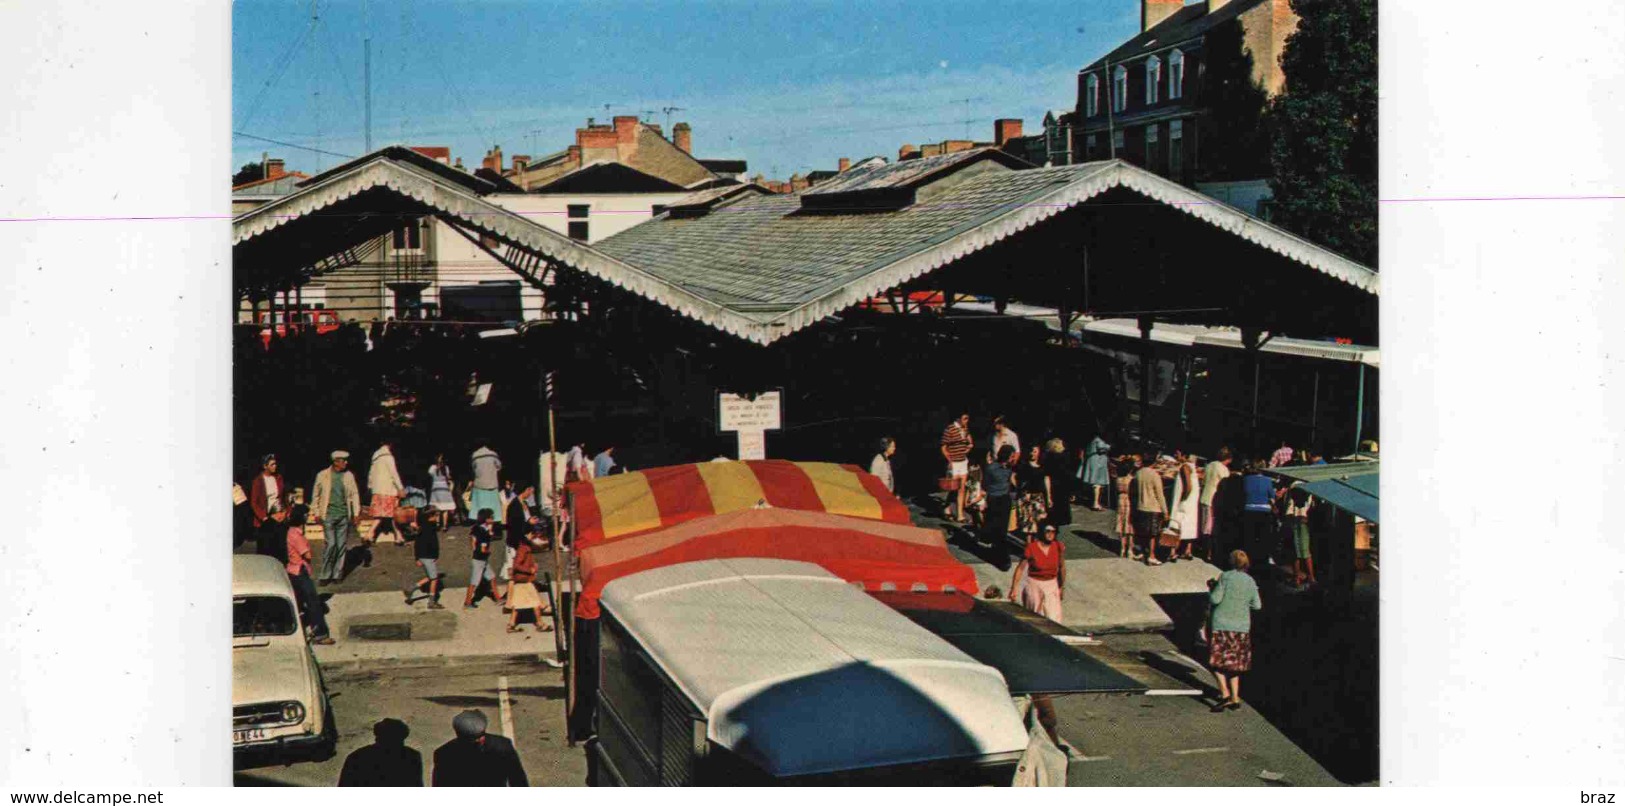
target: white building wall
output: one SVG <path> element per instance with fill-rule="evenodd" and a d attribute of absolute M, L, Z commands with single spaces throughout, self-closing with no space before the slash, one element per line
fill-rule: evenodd
<path fill-rule="evenodd" d="M 588 243 L 595 243 L 650 219 L 655 206 L 667 206 L 690 193 L 686 190 L 669 193 L 553 195 L 549 194 L 495 194 L 485 198 L 562 234 L 568 234 L 568 208 L 572 205 L 589 205 Z"/>

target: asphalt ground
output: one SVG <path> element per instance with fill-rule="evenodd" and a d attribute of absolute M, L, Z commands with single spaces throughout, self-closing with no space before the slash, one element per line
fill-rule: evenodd
<path fill-rule="evenodd" d="M 424 667 L 349 671 L 330 675 L 328 683 L 340 734 L 336 755 L 326 761 L 271 764 L 236 771 L 237 786 L 335 786 L 346 756 L 373 741 L 372 725 L 385 718 L 399 719 L 411 729 L 406 744 L 422 754 L 425 784 L 430 779 L 433 749 L 451 738 L 451 718 L 465 708 L 478 708 L 487 715 L 493 732 L 511 736 L 533 786 L 580 786 L 586 782 L 585 748 L 565 743 L 562 672 L 538 664 L 494 662 L 442 667 Z M 1055 700 L 1061 738 L 1074 749 L 1068 772 L 1068 786 L 1336 786 L 1337 780 L 1249 705 L 1236 712 L 1212 713 L 1205 699 L 1178 696 L 1076 695 Z M 1107 636 L 1108 647 L 1147 656 L 1167 652 L 1173 646 L 1159 634 Z M 1260 773 L 1280 774 L 1280 782 L 1267 782 Z M 508 703 L 505 729 L 503 699 Z"/>
<path fill-rule="evenodd" d="M 1377 715 L 1376 574 L 1364 574 L 1353 591 L 1297 593 L 1266 587 L 1266 606 L 1255 627 L 1255 670 L 1244 679 L 1242 712 L 1211 714 L 1205 701 L 1186 697 L 1073 696 L 1057 699 L 1062 737 L 1076 745 L 1087 760 L 1075 760 L 1068 777 L 1072 785 L 1260 785 L 1259 772 L 1283 773 L 1283 785 L 1370 783 L 1377 778 Z M 345 673 L 330 681 L 342 735 L 337 760 L 248 771 L 239 776 L 239 783 L 276 782 L 315 785 L 333 785 L 344 755 L 371 740 L 370 725 L 385 716 L 396 716 L 412 726 L 414 737 L 434 736 L 426 754 L 449 734 L 449 720 L 460 708 L 441 707 L 437 701 L 491 703 L 496 683 L 460 668 Z M 373 547 L 371 567 L 355 564 L 342 582 L 322 588 L 323 593 L 398 591 L 419 578 L 411 545 L 379 544 Z M 578 749 L 564 752 L 561 703 L 551 702 L 556 724 L 539 711 L 531 736 L 521 735 L 521 756 L 530 764 L 527 743 L 559 773 L 531 774 L 535 785 L 577 785 L 585 779 L 585 761 Z M 1207 656 L 1194 639 L 1203 604 L 1174 597 L 1160 603 L 1176 623 L 1169 634 L 1125 634 L 1104 636 L 1109 646 L 1148 655 L 1171 649 L 1201 661 Z M 1074 507 L 1074 524 L 1062 534 L 1070 560 L 1116 556 L 1115 514 Z M 458 526 L 441 533 L 441 567 L 446 576 L 445 604 L 458 606 L 469 576 L 467 527 Z M 1008 568 L 1016 548 L 1003 553 L 950 530 L 950 549 L 961 561 Z M 558 671 L 522 665 L 509 680 L 524 680 L 525 698 L 548 699 L 550 686 L 560 686 Z M 915 502 L 917 524 L 941 528 L 933 502 Z M 513 696 L 514 708 L 540 707 L 537 701 Z M 503 546 L 493 545 L 493 565 L 500 562 Z M 1190 678 L 1199 688 L 1209 688 L 1209 678 Z"/>
<path fill-rule="evenodd" d="M 561 671 L 537 664 L 495 662 L 444 667 L 432 666 L 329 674 L 327 681 L 340 734 L 335 757 L 324 761 L 266 765 L 235 771 L 234 784 L 240 786 L 336 786 L 346 756 L 373 741 L 373 725 L 386 718 L 399 719 L 411 729 L 405 744 L 422 754 L 424 785 L 431 780 L 433 750 L 452 738 L 452 718 L 464 709 L 479 709 L 489 718 L 488 731 L 512 738 L 532 786 L 581 786 L 586 784 L 586 759 L 581 747 L 570 748 L 565 741 L 564 685 Z"/>

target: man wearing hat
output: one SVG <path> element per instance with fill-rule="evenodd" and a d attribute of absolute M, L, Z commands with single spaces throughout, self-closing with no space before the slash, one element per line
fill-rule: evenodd
<path fill-rule="evenodd" d="M 313 495 L 310 509 L 311 515 L 321 519 L 326 543 L 318 582 L 324 585 L 338 581 L 342 569 L 346 543 L 360 512 L 360 493 L 355 477 L 348 469 L 349 452 L 337 449 L 331 453 L 332 466 L 318 473 L 313 486 Z"/>
<path fill-rule="evenodd" d="M 480 710 L 464 710 L 453 719 L 453 727 L 456 737 L 437 749 L 433 756 L 432 787 L 477 786 L 502 786 L 529 787 L 528 779 L 512 742 L 504 736 L 486 733 L 487 718 Z"/>
<path fill-rule="evenodd" d="M 274 558 L 282 562 L 287 562 L 285 539 L 286 519 L 290 506 L 290 492 L 278 470 L 277 457 L 273 454 L 267 454 L 262 459 L 262 471 L 250 485 L 249 497 L 256 536 L 256 553 Z"/>

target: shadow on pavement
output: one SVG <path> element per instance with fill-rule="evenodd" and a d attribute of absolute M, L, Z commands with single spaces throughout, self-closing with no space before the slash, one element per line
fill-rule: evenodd
<path fill-rule="evenodd" d="M 500 707 L 497 697 L 460 695 L 439 695 L 420 698 L 425 701 L 444 706 L 465 708 L 486 707 Z"/>
<path fill-rule="evenodd" d="M 1378 630 L 1376 584 L 1349 591 L 1319 591 L 1297 592 L 1274 583 L 1262 584 L 1263 610 L 1253 616 L 1254 669 L 1242 678 L 1243 699 L 1338 780 L 1350 784 L 1372 782 L 1378 777 Z M 1206 666 L 1208 649 L 1195 641 L 1207 609 L 1203 594 L 1155 595 L 1155 599 L 1174 622 L 1173 644 L 1183 653 Z"/>
<path fill-rule="evenodd" d="M 281 787 L 294 786 L 293 784 L 277 781 L 259 774 L 238 771 L 233 774 L 233 786 L 244 787 Z"/>
<path fill-rule="evenodd" d="M 994 544 L 987 544 L 980 542 L 976 533 L 970 529 L 944 524 L 948 543 L 953 545 L 1002 571 L 1008 571 L 1013 567 L 1011 555 L 1006 545 Z"/>

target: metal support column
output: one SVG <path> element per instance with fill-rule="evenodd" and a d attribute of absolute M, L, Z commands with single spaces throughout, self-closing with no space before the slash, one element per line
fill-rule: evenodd
<path fill-rule="evenodd" d="M 1359 453 L 1363 434 L 1363 405 L 1365 381 L 1365 365 L 1362 361 L 1359 366 L 1358 376 L 1356 422 L 1354 452 Z"/>
<path fill-rule="evenodd" d="M 1151 436 L 1150 419 L 1150 409 L 1152 378 L 1154 373 L 1154 361 L 1153 342 L 1151 336 L 1154 325 L 1154 316 L 1142 316 L 1137 319 L 1141 336 L 1141 348 L 1140 421 L 1141 441 L 1149 440 Z"/>
<path fill-rule="evenodd" d="M 1251 401 L 1248 432 L 1248 443 L 1250 451 L 1259 448 L 1257 440 L 1259 395 L 1261 363 L 1261 334 L 1257 328 L 1242 327 L 1241 332 L 1242 340 L 1251 374 Z"/>
<path fill-rule="evenodd" d="M 1318 394 L 1320 378 L 1320 372 L 1318 368 L 1314 371 L 1311 412 L 1311 430 L 1309 444 L 1312 449 L 1318 445 Z"/>

